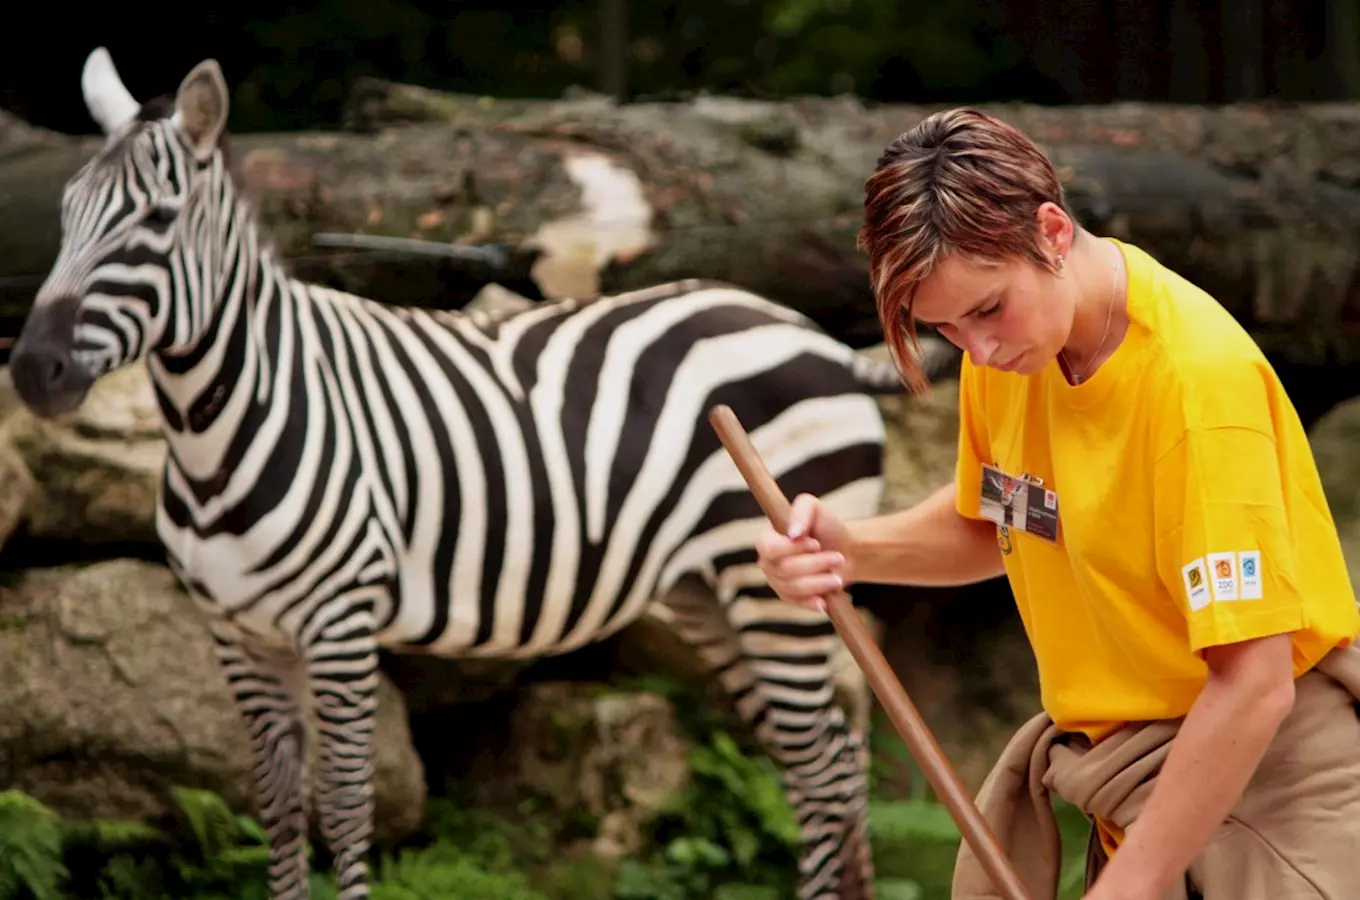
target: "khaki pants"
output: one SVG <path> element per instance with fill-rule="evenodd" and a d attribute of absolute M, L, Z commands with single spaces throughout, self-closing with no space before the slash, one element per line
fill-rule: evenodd
<path fill-rule="evenodd" d="M 1188 871 L 1186 883 L 1169 892 L 1165 900 L 1360 900 L 1360 646 L 1359 642 L 1329 653 L 1315 669 L 1298 680 L 1295 703 L 1235 808 Z M 1060 872 L 1060 839 L 1050 797 L 1055 793 L 1085 812 L 1127 830 L 1142 809 L 1179 729 L 1179 721 L 1148 722 L 1122 729 L 1093 747 L 1082 736 L 1062 733 L 1047 716 L 1040 713 L 1023 726 L 1010 741 L 978 793 L 978 804 L 1034 900 L 1050 900 L 1055 896 Z M 962 843 L 955 868 L 951 900 L 1002 900 L 966 841 Z M 1095 836 L 1088 850 L 1088 884 L 1106 860 Z"/>
<path fill-rule="evenodd" d="M 1360 900 L 1360 717 L 1353 695 L 1334 680 L 1314 670 L 1300 679 L 1295 704 L 1236 807 L 1188 872 L 1186 885 L 1170 892 L 1165 900 L 1318 900 Z M 1113 820 L 1125 829 L 1135 819 L 1151 789 L 1151 781 L 1139 787 L 1121 806 Z M 1087 887 L 1093 883 L 1106 858 L 1094 829 L 1088 850 Z"/>

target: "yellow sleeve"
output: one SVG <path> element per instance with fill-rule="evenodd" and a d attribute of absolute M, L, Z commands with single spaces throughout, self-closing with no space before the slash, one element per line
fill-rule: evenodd
<path fill-rule="evenodd" d="M 984 416 L 979 397 L 978 373 L 965 354 L 960 375 L 959 400 L 959 427 L 957 459 L 955 473 L 956 496 L 955 505 L 958 512 L 968 518 L 981 519 L 979 504 L 981 494 L 983 461 L 988 458 Z"/>
<path fill-rule="evenodd" d="M 1298 588 L 1297 565 L 1288 531 L 1281 466 L 1273 433 L 1254 426 L 1220 424 L 1187 429 L 1182 439 L 1158 459 L 1154 481 L 1158 572 L 1188 619 L 1190 648 L 1197 652 L 1207 647 L 1295 631 L 1304 626 L 1304 605 Z"/>

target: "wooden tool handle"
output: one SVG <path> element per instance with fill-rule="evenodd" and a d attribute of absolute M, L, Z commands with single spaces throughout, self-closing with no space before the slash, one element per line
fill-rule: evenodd
<path fill-rule="evenodd" d="M 892 670 L 843 590 L 827 596 L 828 615 L 934 790 L 944 802 L 964 837 L 1005 900 L 1030 900 L 1027 891 L 979 809 Z M 710 421 L 763 511 L 778 531 L 787 531 L 791 507 L 732 410 L 723 404 L 711 409 Z"/>

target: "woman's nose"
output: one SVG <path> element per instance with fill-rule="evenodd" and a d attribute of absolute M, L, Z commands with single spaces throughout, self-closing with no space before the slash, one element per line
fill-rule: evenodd
<path fill-rule="evenodd" d="M 986 365 L 990 363 L 999 346 L 999 342 L 988 335 L 969 335 L 967 342 L 967 349 L 969 354 L 974 360 L 976 365 Z"/>

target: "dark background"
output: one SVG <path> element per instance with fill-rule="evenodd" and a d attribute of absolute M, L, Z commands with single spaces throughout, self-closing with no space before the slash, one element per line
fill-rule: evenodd
<path fill-rule="evenodd" d="M 366 74 L 438 88 L 508 97 L 555 97 L 574 84 L 630 97 L 675 95 L 700 90 L 761 96 L 850 93 L 875 101 L 948 102 L 1019 100 L 1056 104 L 1134 100 L 1211 103 L 1260 98 L 1281 102 L 1343 100 L 1360 96 L 1360 8 L 1358 0 L 1102 0 L 637 0 L 564 0 L 557 2 L 462 0 L 329 0 L 308 4 L 218 1 L 185 5 L 33 3 L 13 12 L 0 39 L 0 105 L 34 123 L 67 132 L 93 132 L 78 91 L 80 69 L 90 48 L 106 45 L 135 97 L 171 92 L 191 66 L 208 55 L 221 61 L 233 93 L 233 131 L 313 129 L 336 125 L 353 80 Z"/>

